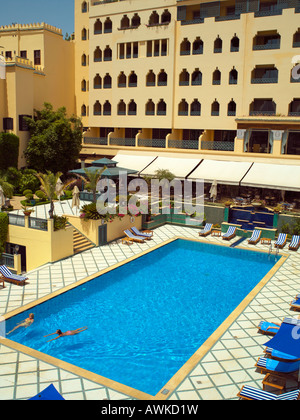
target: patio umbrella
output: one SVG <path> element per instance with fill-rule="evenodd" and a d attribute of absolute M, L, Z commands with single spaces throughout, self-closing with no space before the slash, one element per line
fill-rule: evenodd
<path fill-rule="evenodd" d="M 211 187 L 210 192 L 210 198 L 212 198 L 214 202 L 217 197 L 217 185 L 218 185 L 216 180 L 214 180 Z"/>
<path fill-rule="evenodd" d="M 63 184 L 60 178 L 59 178 L 56 184 L 56 194 L 59 199 L 60 202 L 60 198 L 63 194 L 63 187 L 62 189 Z"/>
<path fill-rule="evenodd" d="M 77 186 L 75 186 L 73 190 L 72 207 L 72 208 L 76 207 L 76 216 L 77 214 L 77 209 L 79 209 L 80 205 L 80 196 L 79 198 L 80 192 Z"/>
<path fill-rule="evenodd" d="M 1 186 L 0 187 L 0 209 L 1 211 L 1 207 L 4 206 L 5 202 L 5 198 L 3 190 Z"/>

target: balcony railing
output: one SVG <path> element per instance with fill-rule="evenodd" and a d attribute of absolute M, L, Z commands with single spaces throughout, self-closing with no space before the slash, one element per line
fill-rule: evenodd
<path fill-rule="evenodd" d="M 13 214 L 9 214 L 9 224 L 11 225 L 24 227 L 25 225 L 25 217 L 20 215 Z"/>
<path fill-rule="evenodd" d="M 110 145 L 121 146 L 135 147 L 135 138 L 111 138 L 110 141 Z"/>
<path fill-rule="evenodd" d="M 102 145 L 107 145 L 108 143 L 108 139 L 106 137 L 92 138 L 86 137 L 83 139 L 83 143 L 85 144 Z"/>
<path fill-rule="evenodd" d="M 204 23 L 204 18 L 198 18 L 196 19 L 195 19 L 187 21 L 181 21 L 181 25 L 184 25 L 182 26 L 186 25 L 199 24 Z"/>
<path fill-rule="evenodd" d="M 282 15 L 282 9 L 274 9 L 272 10 L 264 10 L 258 11 L 254 13 L 254 17 L 260 17 L 273 16 Z"/>
<path fill-rule="evenodd" d="M 257 111 L 253 110 L 255 111 L 250 111 L 250 116 L 274 116 L 276 115 L 276 111 Z"/>
<path fill-rule="evenodd" d="M 278 83 L 278 77 L 274 77 L 270 78 L 263 77 L 261 78 L 252 78 L 251 81 L 252 84 L 267 84 Z"/>
<path fill-rule="evenodd" d="M 169 139 L 168 146 L 169 148 L 184 149 L 189 149 L 198 150 L 199 148 L 199 140 L 175 140 L 171 139 L 170 141 Z"/>
<path fill-rule="evenodd" d="M 275 42 L 277 43 L 269 43 L 263 44 L 253 45 L 253 50 L 267 50 L 280 49 L 280 42 Z"/>
<path fill-rule="evenodd" d="M 161 148 L 165 148 L 166 146 L 166 140 L 164 139 L 138 139 L 138 146 L 141 147 L 148 147 Z"/>
<path fill-rule="evenodd" d="M 206 141 L 202 140 L 201 143 L 201 149 L 204 150 L 224 151 L 234 151 L 234 142 L 224 141 Z"/>
<path fill-rule="evenodd" d="M 29 228 L 38 230 L 47 231 L 48 231 L 48 225 L 47 220 L 44 219 L 34 218 L 29 217 Z"/>

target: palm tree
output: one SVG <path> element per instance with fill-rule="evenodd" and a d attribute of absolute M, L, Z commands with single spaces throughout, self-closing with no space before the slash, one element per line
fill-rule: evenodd
<path fill-rule="evenodd" d="M 96 194 L 97 190 L 97 185 L 101 178 L 102 174 L 107 168 L 106 165 L 104 168 L 94 171 L 87 168 L 84 169 L 85 175 L 85 177 L 80 175 L 76 175 L 81 178 L 84 182 L 91 190 L 93 194 L 93 202 L 96 202 L 97 200 Z"/>
<path fill-rule="evenodd" d="M 61 185 L 60 189 L 62 190 L 60 191 L 57 190 L 57 185 L 58 181 L 62 175 L 62 173 L 58 172 L 55 174 L 49 171 L 45 174 L 40 173 L 36 174 L 36 175 L 39 180 L 41 184 L 41 189 L 46 195 L 50 202 L 50 209 L 49 213 L 50 219 L 54 219 L 54 200 L 59 192 L 61 192 L 74 182 L 74 180 L 69 181 Z"/>

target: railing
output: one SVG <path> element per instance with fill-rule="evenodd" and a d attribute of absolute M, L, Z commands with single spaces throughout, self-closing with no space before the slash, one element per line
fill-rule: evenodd
<path fill-rule="evenodd" d="M 216 17 L 215 18 L 216 23 L 218 21 L 223 21 L 238 20 L 240 19 L 240 15 L 238 14 L 235 14 L 233 15 L 220 16 Z"/>
<path fill-rule="evenodd" d="M 135 147 L 135 138 L 111 138 L 110 141 L 110 145 L 123 146 Z"/>
<path fill-rule="evenodd" d="M 282 15 L 282 9 L 276 9 L 274 10 L 264 10 L 258 11 L 254 13 L 254 17 L 260 17 L 273 16 Z"/>
<path fill-rule="evenodd" d="M 104 145 L 107 145 L 108 143 L 108 139 L 106 137 L 92 138 L 85 137 L 83 140 L 83 143 L 86 144 Z"/>
<path fill-rule="evenodd" d="M 166 146 L 166 140 L 164 139 L 138 139 L 138 146 L 141 147 L 148 147 L 161 148 L 165 148 Z"/>
<path fill-rule="evenodd" d="M 227 151 L 234 151 L 234 142 L 224 141 L 208 141 L 202 140 L 201 143 L 201 149 L 204 150 Z"/>
<path fill-rule="evenodd" d="M 181 25 L 186 25 L 199 24 L 204 23 L 204 18 L 198 18 L 196 19 L 195 19 L 187 21 L 181 21 Z"/>
<path fill-rule="evenodd" d="M 178 140 L 170 139 L 168 143 L 168 147 L 170 148 L 183 149 L 189 149 L 198 150 L 199 148 L 199 140 Z"/>
<path fill-rule="evenodd" d="M 9 214 L 9 224 L 11 225 L 24 227 L 25 225 L 25 217 L 20 215 L 13 214 Z"/>
<path fill-rule="evenodd" d="M 252 84 L 263 84 L 278 83 L 278 79 L 277 77 L 267 78 L 263 77 L 261 78 L 252 78 L 251 81 Z"/>
<path fill-rule="evenodd" d="M 276 112 L 274 111 L 250 111 L 250 116 L 275 116 L 276 114 Z"/>
<path fill-rule="evenodd" d="M 280 42 L 276 42 L 278 43 L 268 44 L 269 43 L 256 45 L 253 46 L 253 50 L 265 50 L 280 49 Z"/>
<path fill-rule="evenodd" d="M 34 218 L 29 217 L 29 228 L 44 231 L 48 231 L 48 225 L 47 220 L 44 219 Z"/>
<path fill-rule="evenodd" d="M 2 253 L 1 257 L 0 255 L 0 262 L 1 264 L 6 266 L 10 268 L 14 268 L 14 255 L 9 254 L 5 253 Z"/>

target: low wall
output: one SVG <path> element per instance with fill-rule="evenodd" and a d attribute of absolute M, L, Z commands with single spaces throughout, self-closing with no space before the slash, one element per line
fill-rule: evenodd
<path fill-rule="evenodd" d="M 54 231 L 53 226 L 53 220 L 48 220 L 48 230 L 46 231 L 34 229 L 28 227 L 28 218 L 25 216 L 25 227 L 21 226 L 9 225 L 7 242 L 20 245 L 26 247 L 26 268 L 28 272 L 40 266 L 50 262 L 54 262 L 73 255 L 73 229 L 69 227 L 64 230 Z M 18 272 L 20 271 L 18 267 L 14 267 Z"/>
<path fill-rule="evenodd" d="M 120 221 L 117 216 L 111 223 L 107 221 L 107 242 L 111 242 L 117 239 L 121 238 L 125 236 L 124 230 L 129 229 L 134 226 L 141 230 L 142 226 L 142 217 L 138 216 L 133 218 L 129 215 L 125 215 Z M 99 245 L 99 227 L 102 226 L 103 222 L 102 220 L 89 220 L 85 221 L 84 219 L 74 216 L 68 216 L 67 217 L 70 224 L 73 226 L 93 243 L 97 246 Z"/>

